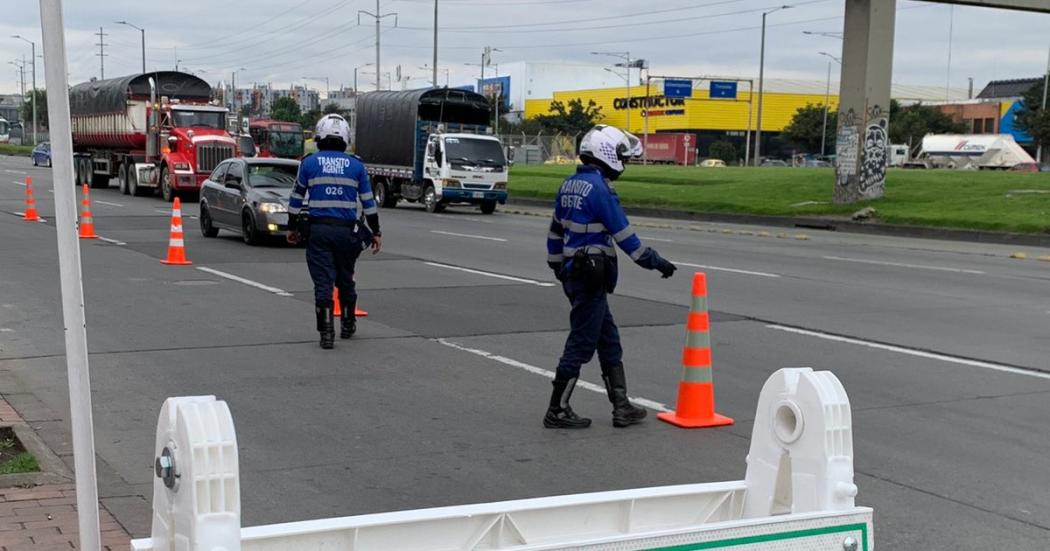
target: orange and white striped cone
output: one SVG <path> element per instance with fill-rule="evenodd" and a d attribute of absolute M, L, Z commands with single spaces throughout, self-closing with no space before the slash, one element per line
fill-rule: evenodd
<path fill-rule="evenodd" d="M 28 176 L 25 179 L 25 186 L 26 190 L 25 195 L 25 209 L 23 215 L 23 220 L 26 221 L 37 222 L 41 220 L 36 208 L 36 203 L 32 188 L 32 178 Z"/>
<path fill-rule="evenodd" d="M 80 215 L 78 235 L 80 239 L 94 239 L 98 238 L 94 229 L 93 218 L 90 207 L 89 186 L 85 183 L 82 187 L 82 209 Z"/>
<path fill-rule="evenodd" d="M 171 265 L 189 265 L 193 263 L 186 259 L 185 251 L 184 234 L 183 230 L 180 199 L 176 197 L 173 204 L 169 243 L 167 255 L 166 259 L 160 261 L 161 263 Z"/>
<path fill-rule="evenodd" d="M 696 272 L 693 279 L 691 308 L 688 317 L 686 343 L 683 350 L 683 372 L 679 387 L 676 410 L 672 412 L 658 414 L 658 419 L 682 428 L 698 428 L 730 425 L 734 423 L 733 419 L 716 413 L 714 409 L 714 390 L 712 372 L 712 359 L 710 341 L 710 320 L 707 303 L 706 275 L 701 272 Z"/>

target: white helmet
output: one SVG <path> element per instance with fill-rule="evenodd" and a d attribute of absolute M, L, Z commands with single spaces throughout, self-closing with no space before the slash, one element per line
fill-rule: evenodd
<path fill-rule="evenodd" d="M 315 130 L 315 140 L 320 141 L 326 138 L 338 138 L 348 145 L 350 144 L 350 129 L 349 125 L 343 117 L 337 114 L 329 114 L 324 116 L 317 122 Z"/>
<path fill-rule="evenodd" d="M 607 169 L 606 178 L 615 179 L 624 171 L 624 161 L 630 157 L 636 157 L 642 155 L 642 148 L 640 140 L 635 136 L 618 128 L 607 125 L 597 125 L 583 136 L 579 148 L 579 156 L 586 161 L 596 160 Z"/>

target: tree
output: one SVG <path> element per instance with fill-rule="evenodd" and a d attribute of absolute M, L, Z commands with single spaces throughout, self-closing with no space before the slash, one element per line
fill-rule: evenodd
<path fill-rule="evenodd" d="M 581 98 L 575 98 L 566 104 L 560 101 L 552 101 L 550 108 L 550 113 L 536 116 L 534 120 L 540 124 L 547 132 L 574 135 L 588 131 L 604 117 L 599 106 L 592 100 L 588 100 L 586 107 Z"/>
<path fill-rule="evenodd" d="M 334 102 L 330 102 L 324 106 L 323 110 L 323 114 L 341 114 L 342 110 L 339 104 Z"/>
<path fill-rule="evenodd" d="M 711 144 L 709 152 L 710 158 L 719 159 L 728 164 L 735 163 L 738 159 L 737 147 L 733 143 L 726 141 L 716 141 Z"/>
<path fill-rule="evenodd" d="M 289 122 L 300 122 L 302 115 L 299 105 L 292 97 L 280 97 L 275 100 L 271 107 L 271 118 L 275 120 Z"/>
<path fill-rule="evenodd" d="M 38 88 L 35 92 L 36 102 L 37 100 L 36 109 L 38 125 L 42 128 L 48 128 L 48 108 L 46 90 Z M 31 93 L 25 97 L 25 101 L 21 108 L 22 119 L 26 122 L 27 128 L 31 128 L 33 117 L 33 107 L 31 98 L 35 95 Z M 25 133 L 29 136 L 29 130 Z"/>
<path fill-rule="evenodd" d="M 923 137 L 928 134 L 954 134 L 963 133 L 968 130 L 964 124 L 955 122 L 946 114 L 936 108 L 919 104 L 906 107 L 901 107 L 897 101 L 891 101 L 889 124 L 889 134 L 891 143 L 898 144 L 911 144 L 920 143 Z"/>
<path fill-rule="evenodd" d="M 823 154 L 834 150 L 837 125 L 837 111 L 829 110 L 827 114 L 827 123 L 825 132 L 824 120 L 825 108 L 823 104 L 814 105 L 809 104 L 798 109 L 789 125 L 783 130 L 782 137 L 799 146 L 807 152 Z M 820 151 L 823 135 L 825 139 L 825 151 Z"/>
<path fill-rule="evenodd" d="M 1037 143 L 1044 147 L 1050 146 L 1050 109 L 1042 109 L 1044 81 L 1040 80 L 1037 84 L 1033 85 L 1024 95 L 1022 99 L 1022 107 L 1016 112 L 1015 121 L 1018 128 L 1026 132 L 1034 138 Z"/>

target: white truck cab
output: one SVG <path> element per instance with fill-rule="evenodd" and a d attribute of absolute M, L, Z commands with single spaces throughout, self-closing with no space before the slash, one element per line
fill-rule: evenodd
<path fill-rule="evenodd" d="M 424 204 L 430 199 L 440 204 L 455 203 L 480 203 L 483 212 L 505 201 L 507 196 L 508 165 L 501 142 L 494 136 L 486 135 L 455 133 L 437 133 L 429 136 L 423 168 L 424 179 L 432 185 L 434 198 L 423 197 Z"/>

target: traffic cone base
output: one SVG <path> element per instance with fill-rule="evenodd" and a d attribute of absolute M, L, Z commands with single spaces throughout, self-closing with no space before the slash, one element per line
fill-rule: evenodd
<path fill-rule="evenodd" d="M 361 309 L 355 307 L 355 317 L 366 317 L 368 316 L 368 312 Z"/>
<path fill-rule="evenodd" d="M 699 383 L 681 382 L 679 388 L 677 406 L 677 411 L 657 414 L 659 419 L 679 427 L 688 428 L 696 428 L 731 425 L 735 423 L 733 419 L 719 414 L 714 411 L 714 389 L 712 383 Z"/>
<path fill-rule="evenodd" d="M 333 288 L 333 302 L 334 306 L 333 313 L 334 316 L 338 317 L 342 315 L 342 311 L 337 288 Z M 354 312 L 355 317 L 368 317 L 368 312 L 356 307 L 356 304 Z"/>

